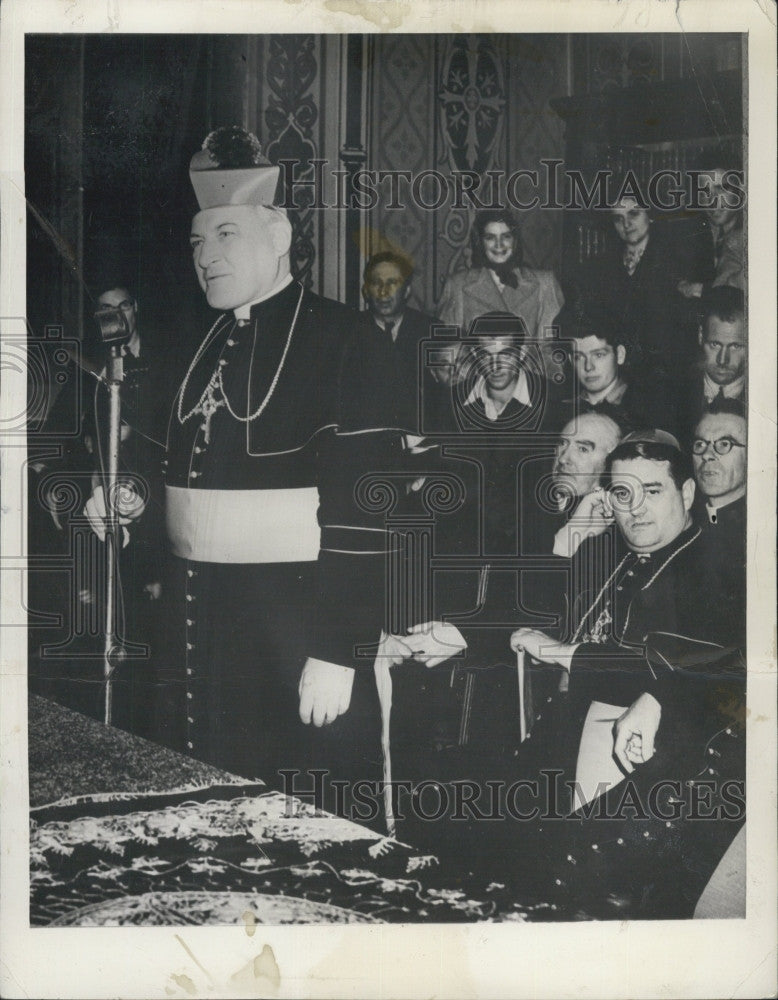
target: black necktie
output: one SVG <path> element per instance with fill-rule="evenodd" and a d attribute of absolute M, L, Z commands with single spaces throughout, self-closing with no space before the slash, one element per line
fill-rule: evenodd
<path fill-rule="evenodd" d="M 393 343 L 395 339 L 395 335 L 396 321 L 390 321 L 385 324 L 384 330 L 389 337 Z"/>

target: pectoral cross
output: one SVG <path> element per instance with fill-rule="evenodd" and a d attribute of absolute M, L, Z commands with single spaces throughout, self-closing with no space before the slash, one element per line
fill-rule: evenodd
<path fill-rule="evenodd" d="M 212 417 L 219 408 L 225 405 L 224 399 L 216 396 L 215 390 L 217 386 L 216 373 L 208 385 L 202 398 L 199 410 L 202 414 L 204 418 L 203 430 L 204 434 L 204 442 L 206 445 L 210 443 L 210 430 Z"/>

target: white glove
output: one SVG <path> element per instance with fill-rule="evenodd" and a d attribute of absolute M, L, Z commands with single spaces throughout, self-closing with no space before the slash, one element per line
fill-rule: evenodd
<path fill-rule="evenodd" d="M 124 484 L 116 492 L 116 503 L 119 515 L 119 522 L 122 526 L 123 536 L 123 545 L 126 546 L 129 540 L 129 533 L 126 526 L 141 516 L 146 506 L 145 502 L 131 486 Z M 107 515 L 107 510 L 103 486 L 97 486 L 94 490 L 84 509 L 84 513 L 88 520 L 92 529 L 101 541 L 105 540 Z"/>
<path fill-rule="evenodd" d="M 329 724 L 349 710 L 355 669 L 308 657 L 304 666 L 298 687 L 299 699 L 299 714 L 303 723 L 321 727 Z"/>
<path fill-rule="evenodd" d="M 438 665 L 467 648 L 467 643 L 457 628 L 451 624 L 438 621 L 434 621 L 414 626 L 408 634 L 401 637 L 402 643 L 411 650 L 414 659 L 425 664 L 431 668 Z"/>

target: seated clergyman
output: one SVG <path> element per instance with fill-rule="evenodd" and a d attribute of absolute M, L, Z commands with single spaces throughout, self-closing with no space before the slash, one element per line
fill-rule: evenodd
<path fill-rule="evenodd" d="M 560 643 L 538 630 L 520 629 L 511 637 L 514 648 L 523 649 L 539 662 L 557 664 L 569 672 L 571 693 L 579 686 L 586 697 L 626 706 L 624 717 L 616 727 L 614 753 L 626 770 L 652 756 L 654 740 L 663 712 L 682 711 L 683 671 L 658 667 L 651 652 L 665 646 L 652 644 L 652 636 L 672 634 L 676 644 L 739 645 L 743 636 L 730 634 L 723 625 L 716 590 L 719 582 L 703 575 L 701 529 L 693 524 L 691 510 L 696 488 L 691 463 L 669 434 L 659 431 L 630 433 L 607 458 L 609 501 L 625 552 L 615 567 L 590 564 L 589 555 L 594 539 L 586 539 L 575 556 L 590 573 L 572 577 L 587 581 L 585 589 L 574 595 L 572 603 L 581 613 L 570 622 L 570 641 Z"/>

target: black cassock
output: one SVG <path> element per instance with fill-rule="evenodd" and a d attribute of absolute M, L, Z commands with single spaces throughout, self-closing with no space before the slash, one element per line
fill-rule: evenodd
<path fill-rule="evenodd" d="M 568 748 L 577 746 L 587 711 L 593 701 L 626 708 L 646 691 L 656 697 L 662 710 L 654 757 L 617 785 L 577 820 L 541 822 L 536 846 L 538 867 L 550 874 L 550 890 L 594 918 L 688 917 L 715 866 L 741 826 L 744 770 L 745 624 L 745 594 L 736 595 L 723 577 L 711 572 L 709 547 L 699 527 L 693 525 L 660 550 L 647 555 L 621 549 L 607 562 L 593 556 L 594 539 L 583 543 L 573 560 L 572 575 L 576 597 L 570 609 L 571 640 L 579 644 L 572 661 L 568 694 L 557 697 L 569 703 L 560 711 L 575 738 Z M 538 725 L 532 736 L 539 766 L 558 765 L 572 776 L 575 760 L 554 758 L 552 745 L 558 741 L 560 706 L 549 705 L 548 720 L 556 720 L 556 730 Z"/>
<path fill-rule="evenodd" d="M 358 491 L 360 479 L 393 466 L 398 446 L 398 436 L 352 425 L 349 434 L 337 433 L 341 399 L 350 397 L 348 381 L 340 382 L 341 348 L 358 318 L 350 309 L 314 295 L 293 281 L 272 297 L 252 307 L 249 322 L 238 323 L 231 313 L 220 317 L 201 346 L 180 391 L 170 419 L 166 479 L 168 533 L 173 553 L 170 620 L 172 687 L 168 685 L 169 740 L 178 742 L 189 753 L 231 771 L 278 783 L 279 768 L 326 767 L 338 778 L 380 778 L 380 729 L 370 646 L 378 641 L 381 626 L 385 539 L 380 513 Z M 333 724 L 318 730 L 298 718 L 298 682 L 306 656 L 356 668 L 351 708 Z M 311 780 L 302 777 L 294 787 L 312 788 Z"/>

